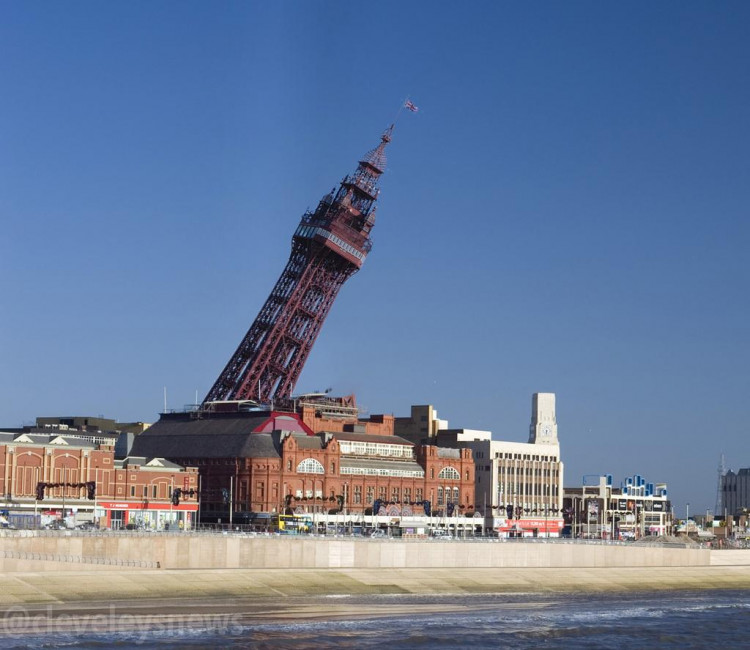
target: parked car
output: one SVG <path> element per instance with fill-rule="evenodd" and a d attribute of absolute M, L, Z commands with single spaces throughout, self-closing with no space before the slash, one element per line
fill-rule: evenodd
<path fill-rule="evenodd" d="M 435 530 L 432 534 L 433 538 L 438 539 L 452 539 L 453 537 L 449 531 L 445 530 Z"/>
<path fill-rule="evenodd" d="M 370 535 L 371 538 L 387 538 L 388 536 L 385 530 L 379 529 L 373 531 Z"/>

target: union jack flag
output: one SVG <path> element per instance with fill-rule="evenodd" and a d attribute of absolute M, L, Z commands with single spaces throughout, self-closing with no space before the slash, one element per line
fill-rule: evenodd
<path fill-rule="evenodd" d="M 404 105 L 404 107 L 413 112 L 418 112 L 418 107 L 411 102 L 411 101 L 407 99 Z"/>

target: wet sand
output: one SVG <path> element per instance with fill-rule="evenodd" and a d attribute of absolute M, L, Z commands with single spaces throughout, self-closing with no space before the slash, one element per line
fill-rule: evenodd
<path fill-rule="evenodd" d="M 585 569 L 418 569 L 260 570 L 244 569 L 212 570 L 55 572 L 3 574 L 0 595 L 0 636 L 74 631 L 88 633 L 204 626 L 211 629 L 262 623 L 371 618 L 463 611 L 467 606 L 451 603 L 451 596 L 502 594 L 510 596 L 507 603 L 492 605 L 512 607 L 512 595 L 525 594 L 524 607 L 529 607 L 535 593 L 541 596 L 538 606 L 544 606 L 568 593 L 627 592 L 670 590 L 750 589 L 750 566 L 708 566 L 700 567 L 657 568 L 649 567 Z M 388 596 L 374 608 L 373 597 Z"/>
<path fill-rule="evenodd" d="M 473 605 L 451 603 L 449 595 L 441 602 L 378 603 L 375 608 L 372 602 L 357 602 L 357 596 L 343 598 L 336 603 L 313 597 L 286 599 L 228 599 L 196 600 L 191 599 L 163 600 L 156 602 L 132 601 L 113 601 L 107 604 L 60 604 L 6 609 L 0 621 L 0 640 L 5 636 L 38 635 L 59 633 L 96 634 L 139 632 L 196 628 L 229 632 L 251 625 L 307 623 L 316 621 L 359 620 L 441 613 L 476 612 L 489 609 L 521 607 L 513 604 Z M 524 602 L 523 608 L 546 605 Z"/>

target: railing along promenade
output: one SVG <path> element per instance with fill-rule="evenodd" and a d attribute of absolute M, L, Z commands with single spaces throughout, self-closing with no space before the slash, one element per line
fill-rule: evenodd
<path fill-rule="evenodd" d="M 693 542 L 649 542 L 648 538 L 642 538 L 636 542 L 593 538 L 572 538 L 518 537 L 513 538 L 484 536 L 450 537 L 436 537 L 425 535 L 411 535 L 376 537 L 344 533 L 314 534 L 286 534 L 259 532 L 217 525 L 187 530 L 128 530 L 88 529 L 90 530 L 33 528 L 25 529 L 0 529 L 0 537 L 39 537 L 54 538 L 77 537 L 95 538 L 122 537 L 132 539 L 176 538 L 197 537 L 214 538 L 218 536 L 228 536 L 240 538 L 257 538 L 295 540 L 347 540 L 368 543 L 393 543 L 397 542 L 416 543 L 443 544 L 452 542 L 466 544 L 534 544 L 605 546 L 615 546 L 628 547 L 633 546 L 646 547 L 704 548 L 703 544 L 698 545 Z M 738 542 L 730 548 L 747 548 L 744 542 Z"/>

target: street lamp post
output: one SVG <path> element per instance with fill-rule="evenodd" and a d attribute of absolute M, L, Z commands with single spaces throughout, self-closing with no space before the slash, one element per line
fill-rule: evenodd
<path fill-rule="evenodd" d="M 686 513 L 685 530 L 685 534 L 688 535 L 689 533 L 689 512 L 690 502 L 686 503 Z"/>
<path fill-rule="evenodd" d="M 64 525 L 66 522 L 65 506 L 66 480 L 66 468 L 67 467 L 63 466 L 63 470 L 62 477 L 63 477 L 62 484 L 62 521 Z"/>
<path fill-rule="evenodd" d="M 38 492 L 38 488 L 35 492 L 34 518 L 34 528 L 39 528 L 38 519 L 38 497 L 37 499 Z M 35 488 L 39 483 L 39 467 L 35 467 Z"/>
<path fill-rule="evenodd" d="M 174 500 L 173 496 L 174 492 L 174 475 L 170 479 L 170 495 L 169 493 L 170 501 L 170 515 L 169 522 L 166 526 L 171 527 L 171 525 L 173 514 L 173 508 Z"/>

